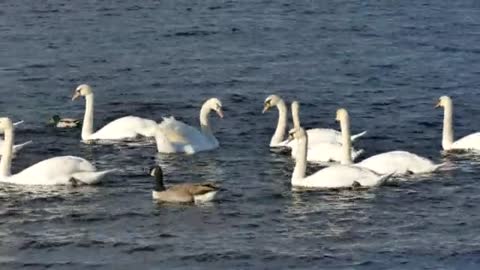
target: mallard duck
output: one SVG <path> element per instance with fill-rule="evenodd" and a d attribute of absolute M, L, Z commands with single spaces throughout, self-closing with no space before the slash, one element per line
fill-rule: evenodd
<path fill-rule="evenodd" d="M 219 187 L 212 183 L 187 183 L 183 184 L 173 185 L 167 188 L 164 186 L 163 179 L 163 174 L 162 170 L 160 166 L 154 166 L 150 171 L 150 175 L 155 177 L 155 187 L 152 192 L 152 196 L 155 200 L 163 202 L 186 203 L 197 203 L 206 202 L 210 201 L 214 199 L 219 189 Z"/>
<path fill-rule="evenodd" d="M 62 118 L 58 115 L 54 115 L 49 121 L 48 124 L 54 126 L 58 128 L 74 128 L 81 127 L 82 122 L 78 119 L 68 118 Z"/>

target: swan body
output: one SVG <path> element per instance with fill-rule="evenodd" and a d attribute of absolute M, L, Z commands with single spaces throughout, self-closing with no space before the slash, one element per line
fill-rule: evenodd
<path fill-rule="evenodd" d="M 343 157 L 343 148 L 342 144 L 338 143 L 328 142 L 318 142 L 317 144 L 311 145 L 307 148 L 307 162 L 320 163 L 341 162 Z M 352 148 L 351 152 L 351 160 L 355 160 L 365 151 L 362 149 L 358 151 Z M 292 148 L 291 155 L 294 159 L 298 157 L 297 152 L 298 154 L 297 146 Z"/>
<path fill-rule="evenodd" d="M 191 154 L 196 152 L 212 150 L 219 147 L 219 142 L 212 133 L 208 117 L 211 110 L 216 111 L 219 116 L 223 119 L 222 103 L 216 98 L 211 98 L 204 103 L 200 111 L 200 130 L 175 119 L 174 117 L 165 118 L 158 126 L 155 138 L 156 140 L 158 153 L 175 153 L 180 152 Z"/>
<path fill-rule="evenodd" d="M 445 148 L 444 150 L 456 150 L 454 149 L 463 150 L 480 150 L 480 132 L 478 132 L 466 136 L 453 142 L 450 146 Z"/>
<path fill-rule="evenodd" d="M 353 165 L 368 169 L 380 174 L 387 174 L 426 173 L 433 172 L 439 168 L 444 164 L 435 164 L 430 160 L 424 157 L 405 151 L 392 151 L 380 154 L 368 158 L 359 163 Z M 337 110 L 336 119 L 340 122 L 342 131 L 349 135 L 350 132 L 350 120 L 349 115 L 346 109 L 341 108 Z M 352 160 L 348 152 L 344 152 L 344 157 L 340 163 L 347 165 L 352 165 Z M 344 145 L 350 147 L 351 143 L 348 136 L 344 138 Z"/>
<path fill-rule="evenodd" d="M 154 137 L 157 124 L 155 121 L 134 116 L 126 116 L 117 119 L 109 123 L 102 128 L 96 132 L 84 138 L 82 137 L 83 140 L 117 140 L 136 139 L 140 137 Z"/>
<path fill-rule="evenodd" d="M 445 164 L 437 164 L 433 163 L 430 159 L 423 157 L 417 155 L 406 151 L 389 151 L 391 152 L 382 153 L 368 158 L 360 162 L 355 164 L 355 166 L 366 168 L 381 174 L 388 174 L 392 173 L 399 174 L 406 174 L 410 173 L 417 174 L 434 172 Z"/>
<path fill-rule="evenodd" d="M 163 183 L 163 173 L 159 165 L 151 169 L 150 174 L 155 177 L 155 187 L 152 192 L 152 196 L 155 200 L 163 202 L 182 203 L 200 203 L 212 201 L 216 197 L 219 187 L 212 183 L 189 183 L 174 185 L 166 188 Z"/>
<path fill-rule="evenodd" d="M 349 165 L 334 165 L 323 169 L 309 176 L 305 176 L 306 166 L 307 148 L 308 136 L 306 132 L 301 128 L 295 128 L 290 132 L 292 140 L 294 137 L 297 141 L 299 151 L 291 181 L 292 186 L 296 187 L 317 188 L 338 188 L 351 187 L 358 184 L 365 187 L 370 187 L 379 185 L 386 181 L 391 175 L 380 175 L 368 169 Z M 348 147 L 345 144 L 344 147 Z"/>
<path fill-rule="evenodd" d="M 453 150 L 473 150 L 480 151 L 480 132 L 474 133 L 466 136 L 454 142 L 453 114 L 453 103 L 451 98 L 447 96 L 441 96 L 436 106 L 437 107 L 443 107 L 444 109 L 443 129 L 442 140 L 442 146 L 444 151 Z"/>
<path fill-rule="evenodd" d="M 10 183 L 24 185 L 69 185 L 94 184 L 99 182 L 101 178 L 113 170 L 96 171 L 95 167 L 89 162 L 82 158 L 71 156 L 63 156 L 50 158 L 37 163 L 27 168 L 16 174 L 12 175 L 10 171 L 12 158 L 14 134 L 13 126 L 9 118 L 0 118 L 0 129 L 5 132 L 5 142 L 3 146 L 3 151 L 0 163 L 0 182 Z"/>
<path fill-rule="evenodd" d="M 134 116 L 128 116 L 117 119 L 111 122 L 96 132 L 93 132 L 93 117 L 94 95 L 91 87 L 83 83 L 82 85 L 78 86 L 72 99 L 73 101 L 80 96 L 84 96 L 86 101 L 86 107 L 84 119 L 82 126 L 82 132 L 81 136 L 83 141 L 98 140 L 131 140 L 137 139 L 140 137 L 154 137 L 157 129 L 157 124 L 155 121 Z"/>

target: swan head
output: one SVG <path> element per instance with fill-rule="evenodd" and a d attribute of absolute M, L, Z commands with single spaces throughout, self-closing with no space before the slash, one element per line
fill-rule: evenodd
<path fill-rule="evenodd" d="M 80 84 L 75 90 L 74 94 L 72 98 L 72 101 L 76 99 L 81 96 L 86 96 L 92 93 L 92 90 L 90 86 L 86 84 Z"/>
<path fill-rule="evenodd" d="M 152 167 L 150 170 L 150 175 L 154 177 L 155 179 L 155 186 L 154 190 L 157 191 L 161 191 L 165 190 L 165 188 L 163 182 L 163 172 L 160 166 L 157 165 L 157 166 Z"/>
<path fill-rule="evenodd" d="M 13 129 L 13 124 L 11 120 L 7 117 L 1 117 L 0 120 L 0 131 L 4 132 L 2 131 L 9 129 Z"/>
<path fill-rule="evenodd" d="M 206 101 L 205 105 L 210 109 L 214 111 L 218 114 L 220 118 L 223 118 L 224 116 L 223 112 L 222 105 L 221 101 L 217 98 L 210 98 L 210 99 Z"/>
<path fill-rule="evenodd" d="M 348 113 L 348 111 L 344 108 L 339 108 L 336 112 L 336 121 L 342 122 L 343 121 L 347 120 L 349 116 Z"/>
<path fill-rule="evenodd" d="M 438 101 L 435 107 L 435 108 L 442 107 L 451 107 L 452 103 L 452 101 L 450 97 L 448 96 L 441 96 Z"/>
<path fill-rule="evenodd" d="M 271 95 L 267 97 L 264 102 L 264 107 L 262 113 L 264 113 L 270 109 L 272 107 L 276 106 L 281 100 L 281 98 L 277 95 Z"/>
<path fill-rule="evenodd" d="M 296 139 L 299 139 L 304 138 L 307 136 L 305 130 L 301 127 L 293 127 L 289 132 L 288 136 L 287 143 L 292 141 Z"/>
<path fill-rule="evenodd" d="M 297 102 L 296 100 L 292 102 L 291 105 L 291 110 L 293 111 L 297 111 L 298 113 L 300 105 L 298 101 Z"/>

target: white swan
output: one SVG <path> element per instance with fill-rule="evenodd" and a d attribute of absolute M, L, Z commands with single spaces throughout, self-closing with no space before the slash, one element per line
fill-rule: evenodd
<path fill-rule="evenodd" d="M 412 173 L 416 174 L 433 172 L 445 164 L 436 164 L 428 159 L 406 151 L 392 151 L 372 156 L 354 165 L 372 170 L 380 174 L 401 174 Z M 337 110 L 336 116 L 336 120 L 340 122 L 342 131 L 343 132 L 349 133 L 350 125 L 349 115 L 346 109 L 341 108 Z M 341 163 L 351 165 L 352 161 L 346 153 Z M 350 140 L 346 136 L 344 144 L 349 145 L 351 144 Z"/>
<path fill-rule="evenodd" d="M 64 185 L 69 184 L 73 185 L 92 184 L 99 182 L 102 177 L 113 170 L 97 171 L 93 165 L 86 160 L 82 158 L 71 156 L 56 157 L 44 160 L 33 165 L 14 175 L 11 174 L 11 166 L 14 135 L 14 129 L 10 118 L 0 118 L 0 130 L 5 131 L 5 142 L 2 151 L 3 153 L 0 162 L 0 182 L 4 182 L 9 183 L 25 185 Z"/>
<path fill-rule="evenodd" d="M 329 141 L 323 141 L 321 138 L 317 137 L 316 141 L 313 143 L 308 142 L 307 151 L 307 161 L 321 163 L 338 162 L 342 161 L 344 153 L 342 142 L 338 142 L 336 137 L 330 135 L 336 133 L 328 132 L 319 132 L 326 134 L 331 133 L 323 138 L 332 138 L 335 140 Z M 296 100 L 292 104 L 292 116 L 295 129 L 296 128 L 300 127 L 299 108 L 299 104 Z M 354 160 L 360 155 L 364 152 L 362 149 L 358 151 L 352 148 L 350 142 L 349 146 L 350 148 L 351 159 Z M 286 142 L 286 145 L 290 145 L 292 150 L 291 153 L 292 157 L 296 158 L 297 154 L 297 146 L 291 142 Z M 353 136 L 350 136 L 350 132 L 349 129 L 347 135 L 350 141 Z M 307 134 L 310 141 L 310 134 L 307 130 Z M 315 130 L 312 130 L 312 133 L 315 133 Z"/>
<path fill-rule="evenodd" d="M 298 154 L 291 180 L 292 187 L 323 188 L 338 188 L 351 187 L 356 185 L 360 185 L 366 187 L 370 187 L 379 185 L 386 181 L 391 175 L 380 175 L 368 169 L 349 165 L 334 165 L 320 170 L 309 176 L 305 176 L 306 170 L 307 148 L 308 136 L 304 129 L 300 127 L 290 130 L 290 140 L 296 139 L 298 146 Z M 349 155 L 350 148 L 344 144 L 345 152 Z"/>
<path fill-rule="evenodd" d="M 191 154 L 197 152 L 211 150 L 219 147 L 219 143 L 212 132 L 208 116 L 212 110 L 218 114 L 220 118 L 223 118 L 222 102 L 216 98 L 209 98 L 202 106 L 200 112 L 200 130 L 197 129 L 182 122 L 177 120 L 173 116 L 165 119 L 159 124 L 156 136 L 157 150 L 161 153 L 168 153 L 183 152 Z"/>
<path fill-rule="evenodd" d="M 473 133 L 455 141 L 454 140 L 453 117 L 453 103 L 450 97 L 446 96 L 441 96 L 436 106 L 437 107 L 444 107 L 444 116 L 443 125 L 442 146 L 445 151 L 458 149 L 463 150 L 480 150 L 480 132 Z"/>
<path fill-rule="evenodd" d="M 94 99 L 94 95 L 90 85 L 82 84 L 76 88 L 75 92 L 72 98 L 74 100 L 79 97 L 84 95 L 86 102 L 86 106 L 81 135 L 83 141 L 100 140 L 123 140 L 136 139 L 139 137 L 154 137 L 157 128 L 157 124 L 155 121 L 133 116 L 128 116 L 117 119 L 111 122 L 96 132 L 93 132 Z"/>
<path fill-rule="evenodd" d="M 279 117 L 276 129 L 270 143 L 270 147 L 277 147 L 282 146 L 290 148 L 294 148 L 296 146 L 296 142 L 288 142 L 284 139 L 287 126 L 287 108 L 284 101 L 277 95 L 270 95 L 265 99 L 263 113 L 269 110 L 271 107 L 276 106 L 279 112 Z M 341 143 L 341 134 L 338 130 L 323 128 L 315 128 L 306 130 L 309 137 L 309 146 L 321 142 L 334 142 Z M 299 104 L 297 100 L 291 103 L 292 119 L 295 127 L 299 122 Z M 353 135 L 351 139 L 353 141 L 365 135 L 367 132 L 366 131 Z"/>
<path fill-rule="evenodd" d="M 329 142 L 342 143 L 342 136 L 341 132 L 334 129 L 322 128 L 314 128 L 306 130 L 309 140 L 309 145 L 315 144 L 321 142 Z M 300 105 L 298 101 L 293 101 L 291 105 L 292 121 L 295 127 L 300 126 Z M 367 134 L 367 130 L 362 132 L 351 136 L 351 141 L 354 142 L 359 138 Z M 292 148 L 296 146 L 296 143 L 291 142 L 287 144 Z"/>

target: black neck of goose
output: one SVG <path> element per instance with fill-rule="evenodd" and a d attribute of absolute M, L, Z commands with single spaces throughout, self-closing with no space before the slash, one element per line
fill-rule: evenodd
<path fill-rule="evenodd" d="M 161 171 L 157 169 L 155 173 L 155 186 L 154 190 L 157 191 L 164 191 L 165 189 L 165 187 L 163 183 L 163 175 Z"/>

